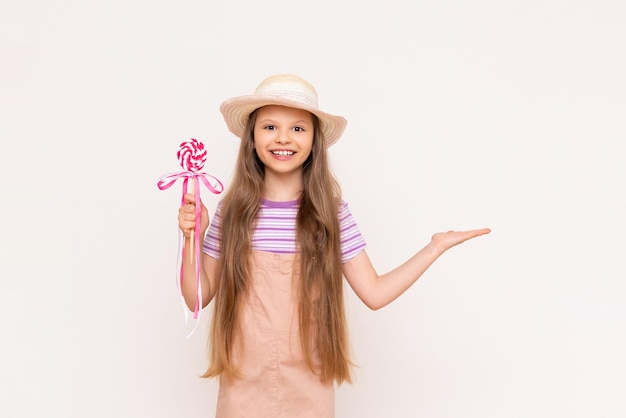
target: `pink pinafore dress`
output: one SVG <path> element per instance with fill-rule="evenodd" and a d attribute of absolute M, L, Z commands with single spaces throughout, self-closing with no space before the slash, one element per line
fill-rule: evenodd
<path fill-rule="evenodd" d="M 239 378 L 221 381 L 218 397 L 216 418 L 310 418 L 334 418 L 334 382 L 324 383 L 307 366 L 301 350 L 298 321 L 297 306 L 293 292 L 298 275 L 294 268 L 295 254 L 280 254 L 253 250 L 252 261 L 253 277 L 245 311 L 242 317 L 240 340 L 233 345 L 233 356 L 240 373 Z M 313 355 L 314 361 L 318 358 L 314 351 Z"/>

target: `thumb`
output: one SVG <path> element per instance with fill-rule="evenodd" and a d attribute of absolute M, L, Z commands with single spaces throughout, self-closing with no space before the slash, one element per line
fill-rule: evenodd
<path fill-rule="evenodd" d="M 188 193 L 184 195 L 184 200 L 185 204 L 195 204 L 196 200 L 196 196 L 194 194 Z M 202 202 L 200 197 L 198 197 L 199 201 L 200 201 L 200 205 L 202 205 Z"/>

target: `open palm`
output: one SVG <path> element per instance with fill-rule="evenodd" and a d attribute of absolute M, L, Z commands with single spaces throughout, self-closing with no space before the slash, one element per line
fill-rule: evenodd
<path fill-rule="evenodd" d="M 437 233 L 432 236 L 431 241 L 435 247 L 441 251 L 442 253 L 451 248 L 466 241 L 479 236 L 487 234 L 492 231 L 488 228 L 464 231 L 450 231 Z"/>

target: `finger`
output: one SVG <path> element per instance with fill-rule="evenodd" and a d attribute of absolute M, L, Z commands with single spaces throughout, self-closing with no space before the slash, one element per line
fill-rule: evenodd
<path fill-rule="evenodd" d="M 190 233 L 193 230 L 195 230 L 195 223 L 183 222 L 178 224 L 180 225 L 179 226 L 182 231 L 186 233 Z"/>
<path fill-rule="evenodd" d="M 182 213 L 188 214 L 191 213 L 195 213 L 195 205 L 193 204 L 185 204 L 179 208 L 179 212 Z"/>
<path fill-rule="evenodd" d="M 191 214 L 189 215 L 183 215 L 179 216 L 179 223 L 190 223 L 195 224 L 195 214 Z"/>
<path fill-rule="evenodd" d="M 179 214 L 178 219 L 178 224 L 180 229 L 182 229 L 187 228 L 191 226 L 195 226 L 196 221 L 195 220 L 195 214 Z"/>
<path fill-rule="evenodd" d="M 178 217 L 179 224 L 181 224 L 185 222 L 195 222 L 195 220 L 196 216 L 195 211 L 191 210 L 192 211 L 184 210 L 181 208 L 179 211 L 178 215 L 177 219 Z"/>
<path fill-rule="evenodd" d="M 194 206 L 196 201 L 196 197 L 195 195 L 190 193 L 186 193 L 184 196 L 184 202 L 187 204 L 194 204 Z M 202 203 L 201 199 L 199 196 L 198 198 L 201 205 Z"/>
<path fill-rule="evenodd" d="M 473 238 L 490 233 L 492 231 L 488 228 L 481 228 L 483 229 L 479 229 L 467 231 L 466 230 L 465 235 L 469 238 Z"/>

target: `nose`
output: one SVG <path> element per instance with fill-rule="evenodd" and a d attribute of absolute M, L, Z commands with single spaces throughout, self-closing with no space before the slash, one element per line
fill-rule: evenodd
<path fill-rule="evenodd" d="M 276 142 L 282 144 L 290 143 L 291 142 L 290 133 L 288 130 L 280 130 L 276 136 Z"/>

